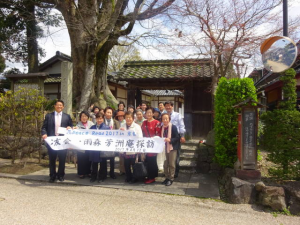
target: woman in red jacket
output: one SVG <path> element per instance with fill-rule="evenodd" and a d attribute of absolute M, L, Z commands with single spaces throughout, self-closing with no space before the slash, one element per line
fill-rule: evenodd
<path fill-rule="evenodd" d="M 152 107 L 147 107 L 146 110 L 145 115 L 146 113 L 146 119 L 143 123 L 141 129 L 142 127 L 143 135 L 144 137 L 148 137 L 161 136 L 161 123 L 153 118 L 154 110 Z M 146 184 L 149 184 L 155 182 L 155 177 L 159 176 L 158 175 L 157 155 L 157 153 L 147 153 L 146 156 L 147 167 L 148 177 L 145 181 Z"/>

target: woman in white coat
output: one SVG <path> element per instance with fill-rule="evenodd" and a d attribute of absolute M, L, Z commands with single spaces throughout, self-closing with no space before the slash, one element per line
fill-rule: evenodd
<path fill-rule="evenodd" d="M 137 160 L 137 154 L 133 152 L 127 152 L 125 153 L 124 154 L 124 161 L 126 178 L 125 182 L 127 182 L 131 184 L 136 182 L 136 181 L 132 176 L 132 171 L 131 169 Z M 132 112 L 126 112 L 125 114 L 125 118 L 126 124 L 119 129 L 122 130 L 127 130 L 134 131 L 137 137 L 142 138 L 143 138 L 143 134 L 140 125 L 134 122 L 134 116 Z"/>

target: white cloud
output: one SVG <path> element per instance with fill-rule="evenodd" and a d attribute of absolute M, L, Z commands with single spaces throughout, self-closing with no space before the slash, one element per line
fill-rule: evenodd
<path fill-rule="evenodd" d="M 49 33 L 46 37 L 42 38 L 38 41 L 40 46 L 45 49 L 46 55 L 47 56 L 40 61 L 43 62 L 54 56 L 56 53 L 56 51 L 59 51 L 65 54 L 70 55 L 71 55 L 71 49 L 70 40 L 67 28 L 66 28 L 64 24 L 62 27 L 58 28 L 52 28 Z"/>

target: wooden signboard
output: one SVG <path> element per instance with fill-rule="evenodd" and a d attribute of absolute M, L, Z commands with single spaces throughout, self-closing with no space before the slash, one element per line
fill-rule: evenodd
<path fill-rule="evenodd" d="M 241 168 L 244 169 L 251 169 L 255 170 L 256 169 L 257 159 L 257 142 L 256 144 L 257 138 L 257 125 L 258 121 L 257 120 L 257 109 L 253 107 L 244 107 L 242 110 L 242 159 Z"/>

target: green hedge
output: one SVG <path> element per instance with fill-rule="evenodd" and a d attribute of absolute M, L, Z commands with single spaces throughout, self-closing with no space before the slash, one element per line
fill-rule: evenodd
<path fill-rule="evenodd" d="M 216 142 L 215 161 L 220 165 L 226 167 L 232 167 L 237 159 L 237 145 L 238 123 L 237 121 L 238 117 L 238 113 L 240 113 L 240 109 L 233 108 L 233 106 L 249 98 L 257 101 L 256 90 L 252 79 L 249 78 L 239 79 L 236 78 L 228 80 L 225 78 L 221 78 L 219 82 L 216 94 L 215 101 L 215 123 L 214 128 L 216 133 L 215 144 Z"/>
<path fill-rule="evenodd" d="M 44 118 L 43 110 L 46 103 L 46 99 L 40 95 L 40 90 L 21 88 L 13 93 L 9 91 L 4 94 L 0 94 L 0 145 L 3 150 L 7 150 L 10 154 L 12 159 L 12 164 L 19 157 L 29 157 L 31 153 L 37 151 L 41 152 L 41 146 L 42 142 L 41 135 L 41 129 Z"/>
<path fill-rule="evenodd" d="M 284 76 L 281 76 L 280 80 L 283 81 L 283 85 L 282 89 L 283 91 L 284 101 L 281 101 L 279 106 L 280 106 L 281 109 L 290 110 L 296 110 L 297 95 L 296 92 L 296 80 L 295 78 L 296 72 L 294 69 L 290 68 L 291 69 L 286 70 Z"/>
<path fill-rule="evenodd" d="M 272 162 L 276 164 L 276 166 L 269 169 L 269 173 L 273 176 L 280 179 L 299 179 L 300 177 L 300 112 L 293 110 L 273 110 L 275 111 L 264 113 L 261 117 L 262 122 L 263 120 L 264 126 L 264 133 L 261 142 L 263 149 L 269 152 L 267 159 Z"/>
<path fill-rule="evenodd" d="M 279 103 L 280 108 L 271 112 L 268 112 L 262 115 L 261 119 L 264 124 L 263 133 L 263 137 L 261 141 L 262 147 L 269 152 L 267 159 L 277 165 L 269 169 L 269 174 L 280 179 L 300 179 L 300 164 L 299 166 L 300 158 L 300 112 L 296 111 L 296 82 L 295 77 L 296 73 L 294 69 L 288 69 L 281 78 L 284 84 L 282 89 L 283 91 L 284 101 Z"/>

